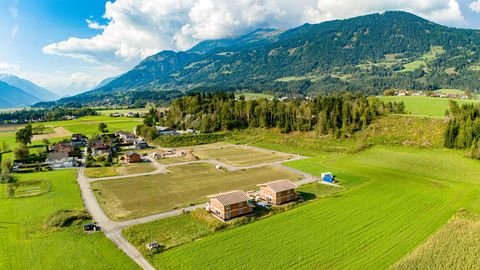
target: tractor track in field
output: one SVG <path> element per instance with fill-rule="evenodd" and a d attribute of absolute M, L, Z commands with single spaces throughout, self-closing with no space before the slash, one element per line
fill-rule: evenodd
<path fill-rule="evenodd" d="M 134 219 L 122 221 L 115 221 L 110 219 L 105 213 L 98 201 L 91 187 L 91 183 L 97 181 L 113 180 L 143 176 L 162 174 L 168 172 L 168 167 L 200 163 L 209 163 L 217 166 L 221 166 L 228 171 L 233 171 L 270 166 L 281 168 L 300 175 L 304 178 L 296 182 L 298 186 L 318 181 L 318 178 L 312 175 L 284 165 L 283 163 L 290 161 L 305 159 L 306 157 L 298 155 L 291 159 L 280 161 L 270 162 L 248 166 L 234 166 L 212 159 L 200 160 L 164 165 L 160 164 L 152 159 L 148 158 L 156 168 L 155 171 L 147 173 L 97 178 L 89 178 L 85 176 L 85 167 L 79 167 L 77 181 L 80 187 L 83 201 L 86 208 L 92 216 L 94 220 L 101 228 L 104 234 L 120 249 L 143 269 L 150 270 L 155 269 L 132 244 L 125 239 L 122 234 L 122 230 L 127 227 L 151 222 L 179 215 L 186 211 L 192 211 L 196 209 L 205 207 L 206 203 L 191 206 L 181 209 L 164 212 Z M 251 148 L 258 150 L 281 153 L 282 152 L 272 151 L 255 147 Z M 241 146 L 248 149 L 251 146 Z"/>

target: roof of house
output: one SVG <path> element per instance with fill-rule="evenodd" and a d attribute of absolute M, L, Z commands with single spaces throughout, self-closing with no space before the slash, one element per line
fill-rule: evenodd
<path fill-rule="evenodd" d="M 132 151 L 130 151 L 125 154 L 130 157 L 130 156 L 137 155 L 139 156 L 140 154 L 137 153 Z"/>
<path fill-rule="evenodd" d="M 209 196 L 208 197 L 217 199 L 221 204 L 225 206 L 234 204 L 247 201 L 250 199 L 246 193 L 244 191 L 236 190 L 237 191 L 232 191 L 218 194 Z"/>
<path fill-rule="evenodd" d="M 268 183 L 260 184 L 257 186 L 264 186 L 268 187 L 274 191 L 275 192 L 280 192 L 288 190 L 297 188 L 298 186 L 294 183 L 289 180 L 279 180 L 277 181 L 270 182 Z"/>

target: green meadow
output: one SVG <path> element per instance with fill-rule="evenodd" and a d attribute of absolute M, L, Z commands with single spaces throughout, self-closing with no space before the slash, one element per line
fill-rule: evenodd
<path fill-rule="evenodd" d="M 329 157 L 322 156 L 299 161 L 287 162 L 289 166 L 317 175 L 324 171 L 332 171 L 347 189 L 341 193 L 314 201 L 280 214 L 237 228 L 214 234 L 160 253 L 151 258 L 153 264 L 160 269 L 192 269 L 199 265 L 212 269 L 222 269 L 234 267 L 256 269 L 386 269 L 393 265 L 440 228 L 462 207 L 472 211 L 480 211 L 479 189 L 480 163 L 464 158 L 460 152 L 445 150 L 423 150 L 403 147 L 377 146 L 356 154 L 341 154 Z M 274 259 L 270 256 L 260 256 L 266 253 L 275 254 Z M 462 269 L 458 265 L 450 269 Z"/>
<path fill-rule="evenodd" d="M 449 99 L 443 98 L 438 98 L 419 96 L 387 96 L 385 97 L 380 97 L 380 99 L 386 102 L 390 101 L 392 102 L 397 101 L 395 102 L 403 101 L 405 104 L 407 113 L 414 115 L 421 116 L 440 117 L 444 117 L 445 113 L 448 108 Z M 470 103 L 479 101 L 473 100 L 463 100 L 457 99 L 456 102 L 460 104 Z"/>
<path fill-rule="evenodd" d="M 21 198 L 11 198 L 6 195 L 7 191 L 7 185 L 0 185 L 0 269 L 133 269 L 138 269 L 135 264 L 101 233 L 89 234 L 84 233 L 81 227 L 82 223 L 60 228 L 47 227 L 46 221 L 49 216 L 62 209 L 69 210 L 83 210 L 83 205 L 79 189 L 76 182 L 76 170 L 62 170 L 58 171 L 15 175 L 20 183 L 47 179 L 50 185 L 48 192 L 41 195 Z"/>

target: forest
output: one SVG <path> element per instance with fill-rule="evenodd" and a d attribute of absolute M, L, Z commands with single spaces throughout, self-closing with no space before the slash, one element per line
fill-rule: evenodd
<path fill-rule="evenodd" d="M 336 137 L 349 136 L 354 132 L 363 129 L 379 116 L 388 113 L 404 113 L 405 107 L 403 103 L 384 103 L 375 97 L 367 97 L 361 94 L 344 92 L 307 99 L 294 99 L 286 101 L 262 99 L 254 100 L 246 100 L 242 95 L 237 99 L 233 93 L 195 93 L 172 101 L 169 110 L 159 112 L 151 109 L 144 121 L 145 125 L 138 128 L 138 132 L 151 140 L 154 133 L 153 128 L 157 123 L 162 126 L 174 127 L 178 129 L 194 129 L 204 133 L 208 133 L 238 129 L 255 128 L 279 128 L 282 132 L 301 131 L 316 131 L 320 134 L 331 134 Z"/>
<path fill-rule="evenodd" d="M 463 149 L 467 150 L 467 156 L 477 159 L 480 159 L 480 104 L 468 103 L 460 106 L 454 101 L 450 101 L 449 104 L 448 114 L 449 120 L 447 128 L 444 135 L 444 146 L 448 148 Z"/>

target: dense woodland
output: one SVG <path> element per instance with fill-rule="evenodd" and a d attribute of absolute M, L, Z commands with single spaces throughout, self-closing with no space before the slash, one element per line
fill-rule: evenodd
<path fill-rule="evenodd" d="M 209 133 L 218 131 L 251 128 L 278 128 L 284 132 L 297 131 L 310 131 L 315 130 L 322 134 L 332 134 L 337 137 L 350 135 L 354 132 L 367 126 L 380 115 L 390 112 L 404 113 L 404 103 L 390 103 L 386 104 L 375 98 L 368 98 L 362 94 L 342 93 L 325 96 L 321 96 L 311 99 L 297 99 L 285 101 L 263 99 L 253 100 L 246 100 L 242 97 L 236 99 L 234 94 L 228 93 L 196 93 L 172 101 L 169 110 L 164 112 L 157 112 L 152 109 L 145 119 L 145 126 L 137 128 L 139 132 L 150 138 L 154 131 L 152 127 L 157 124 L 184 129 L 195 129 L 203 133 Z"/>
<path fill-rule="evenodd" d="M 454 101 L 450 101 L 448 113 L 449 121 L 444 137 L 444 146 L 448 148 L 466 149 L 469 156 L 473 158 L 480 159 L 480 104 L 471 103 L 460 106 Z"/>

